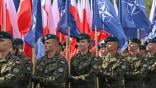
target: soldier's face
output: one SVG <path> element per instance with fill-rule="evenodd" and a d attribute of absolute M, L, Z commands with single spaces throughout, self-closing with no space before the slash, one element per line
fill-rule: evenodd
<path fill-rule="evenodd" d="M 52 39 L 49 39 L 44 42 L 44 46 L 45 52 L 49 52 L 52 51 L 57 48 L 58 45 L 56 40 Z"/>
<path fill-rule="evenodd" d="M 140 55 L 145 55 L 146 54 L 146 50 L 140 49 L 139 52 Z"/>
<path fill-rule="evenodd" d="M 146 48 L 148 52 L 151 52 L 156 51 L 156 44 L 154 43 L 149 43 Z"/>
<path fill-rule="evenodd" d="M 116 50 L 117 50 L 118 46 L 118 43 L 116 42 L 109 42 L 106 44 L 106 48 L 108 52 L 110 52 Z"/>
<path fill-rule="evenodd" d="M 104 47 L 99 50 L 101 51 L 99 51 L 102 56 L 107 55 L 107 49 Z"/>
<path fill-rule="evenodd" d="M 11 40 L 2 38 L 0 38 L 0 52 L 6 51 L 8 49 L 12 46 L 12 44 Z"/>
<path fill-rule="evenodd" d="M 139 48 L 139 45 L 135 43 L 130 43 L 128 47 L 129 52 L 130 51 L 133 51 Z"/>
<path fill-rule="evenodd" d="M 82 39 L 84 40 L 81 40 L 77 43 L 79 51 L 83 51 L 87 49 L 89 49 L 89 45 L 90 45 L 87 39 Z"/>

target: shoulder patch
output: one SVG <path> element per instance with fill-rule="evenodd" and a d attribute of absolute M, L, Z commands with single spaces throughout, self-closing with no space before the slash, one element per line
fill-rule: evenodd
<path fill-rule="evenodd" d="M 62 73 L 64 70 L 63 66 L 62 68 L 61 66 L 58 70 L 58 72 Z"/>

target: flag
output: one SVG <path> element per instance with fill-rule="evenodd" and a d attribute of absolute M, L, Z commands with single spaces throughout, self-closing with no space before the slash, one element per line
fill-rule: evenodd
<path fill-rule="evenodd" d="M 20 0 L 13 0 L 16 10 L 17 11 L 18 11 Z"/>
<path fill-rule="evenodd" d="M 20 33 L 22 33 L 24 35 L 29 32 L 29 30 L 32 24 L 32 0 L 21 0 L 20 3 L 18 13 L 18 25 Z"/>
<path fill-rule="evenodd" d="M 125 50 L 123 49 L 127 48 L 127 39 L 125 34 L 120 23 L 118 16 L 116 14 L 115 10 L 111 1 L 109 0 L 93 0 L 93 19 L 92 28 L 95 29 L 100 30 L 104 30 L 109 33 L 113 36 L 117 37 L 119 40 L 119 45 L 121 50 Z"/>
<path fill-rule="evenodd" d="M 4 0 L 0 0 L 0 28 L 2 28 L 2 1 Z M 0 31 L 1 31 L 1 30 L 0 29 Z"/>
<path fill-rule="evenodd" d="M 156 22 L 156 1 L 154 0 L 153 1 L 152 6 L 150 14 L 149 19 L 152 24 L 155 24 Z"/>
<path fill-rule="evenodd" d="M 11 29 L 10 29 L 12 33 L 14 38 L 21 38 L 21 34 L 20 34 L 17 22 L 17 15 L 15 7 L 13 0 L 6 0 L 7 11 L 8 15 L 7 16 L 9 19 L 5 21 L 9 21 L 9 25 L 11 26 Z"/>
<path fill-rule="evenodd" d="M 153 31 L 149 33 L 148 36 L 146 36 L 144 40 L 147 41 L 145 40 L 151 39 L 156 37 L 156 1 L 154 0 L 153 1 L 152 8 L 151 9 L 150 18 L 149 18 L 153 26 L 152 30 Z"/>
<path fill-rule="evenodd" d="M 78 37 L 80 33 L 78 28 L 76 24 L 76 20 L 75 20 L 73 15 L 72 14 L 70 10 L 71 5 L 70 4 L 70 0 L 58 0 L 60 1 L 59 4 L 60 8 L 59 6 L 60 14 L 61 12 L 62 16 L 58 24 L 58 31 L 66 35 L 68 35 L 68 27 L 70 27 L 70 35 L 73 37 Z"/>
<path fill-rule="evenodd" d="M 33 15 L 32 13 L 33 17 L 32 15 L 33 19 L 33 23 L 30 30 L 26 36 L 25 36 L 24 40 L 26 44 L 29 44 L 26 46 L 33 48 L 34 48 L 34 44 L 35 45 L 38 40 L 42 35 L 43 31 L 42 25 L 42 21 L 41 17 L 42 19 L 41 6 L 41 0 L 34 0 L 33 3 Z M 30 50 L 25 49 L 25 53 L 26 52 Z M 32 55 L 27 55 L 30 56 L 32 57 Z M 37 44 L 41 44 L 39 43 L 37 43 Z M 40 51 L 42 51 L 41 49 Z M 36 52 L 38 52 L 37 50 Z M 32 54 L 31 52 L 30 54 Z"/>
<path fill-rule="evenodd" d="M 141 33 L 140 32 L 140 36 L 141 38 L 146 36 L 151 30 L 151 26 L 150 22 L 147 17 L 144 3 L 144 0 L 119 0 L 119 13 L 120 19 L 122 26 L 123 27 L 125 32 L 128 38 L 129 37 L 136 37 L 137 35 L 137 29 L 139 29 Z"/>

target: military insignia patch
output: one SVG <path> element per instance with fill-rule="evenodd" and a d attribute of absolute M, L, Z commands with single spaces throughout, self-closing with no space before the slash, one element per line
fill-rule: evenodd
<path fill-rule="evenodd" d="M 93 65 L 93 68 L 96 69 L 99 67 L 97 65 Z"/>
<path fill-rule="evenodd" d="M 18 60 L 14 63 L 19 64 L 20 64 L 20 60 L 19 62 Z"/>
<path fill-rule="evenodd" d="M 124 65 L 121 66 L 122 69 L 126 69 L 126 66 Z"/>
<path fill-rule="evenodd" d="M 31 71 L 31 68 L 29 67 L 26 68 L 28 69 L 26 70 Z"/>
<path fill-rule="evenodd" d="M 64 69 L 62 67 L 58 69 L 58 73 L 59 71 L 60 73 L 64 71 Z"/>
<path fill-rule="evenodd" d="M 146 68 L 149 66 L 147 64 L 143 64 L 143 67 Z"/>
<path fill-rule="evenodd" d="M 19 73 L 20 70 L 17 68 L 13 68 L 13 73 Z"/>
<path fill-rule="evenodd" d="M 65 64 L 65 62 L 63 61 L 59 62 L 62 64 Z"/>

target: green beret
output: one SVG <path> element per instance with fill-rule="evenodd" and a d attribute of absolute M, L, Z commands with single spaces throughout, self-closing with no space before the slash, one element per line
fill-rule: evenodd
<path fill-rule="evenodd" d="M 13 40 L 13 45 L 18 45 L 23 44 L 23 40 L 19 38 L 17 38 Z"/>
<path fill-rule="evenodd" d="M 48 34 L 44 36 L 42 40 L 43 44 L 46 40 L 52 39 L 54 39 L 58 40 L 58 37 L 56 35 L 52 34 Z"/>
<path fill-rule="evenodd" d="M 82 33 L 82 35 L 81 33 L 77 39 L 77 41 L 79 41 L 85 39 L 90 40 L 90 36 L 88 34 Z"/>
<path fill-rule="evenodd" d="M 141 49 L 146 50 L 146 46 L 144 45 L 139 45 L 139 49 Z"/>
<path fill-rule="evenodd" d="M 107 37 L 107 39 L 105 41 L 106 43 L 111 42 L 118 42 L 119 41 L 117 37 Z"/>
<path fill-rule="evenodd" d="M 129 43 L 134 43 L 141 44 L 141 41 L 139 39 L 135 38 L 130 38 L 129 41 Z"/>
<path fill-rule="evenodd" d="M 12 35 L 9 34 L 9 33 L 2 31 L 0 33 L 0 38 L 9 39 L 12 41 L 13 39 Z"/>
<path fill-rule="evenodd" d="M 100 48 L 98 49 L 102 48 L 106 47 L 106 43 L 103 43 L 99 44 L 98 48 Z"/>
<path fill-rule="evenodd" d="M 149 43 L 156 43 L 156 38 L 152 38 L 154 39 L 150 39 L 146 41 L 147 45 Z"/>

